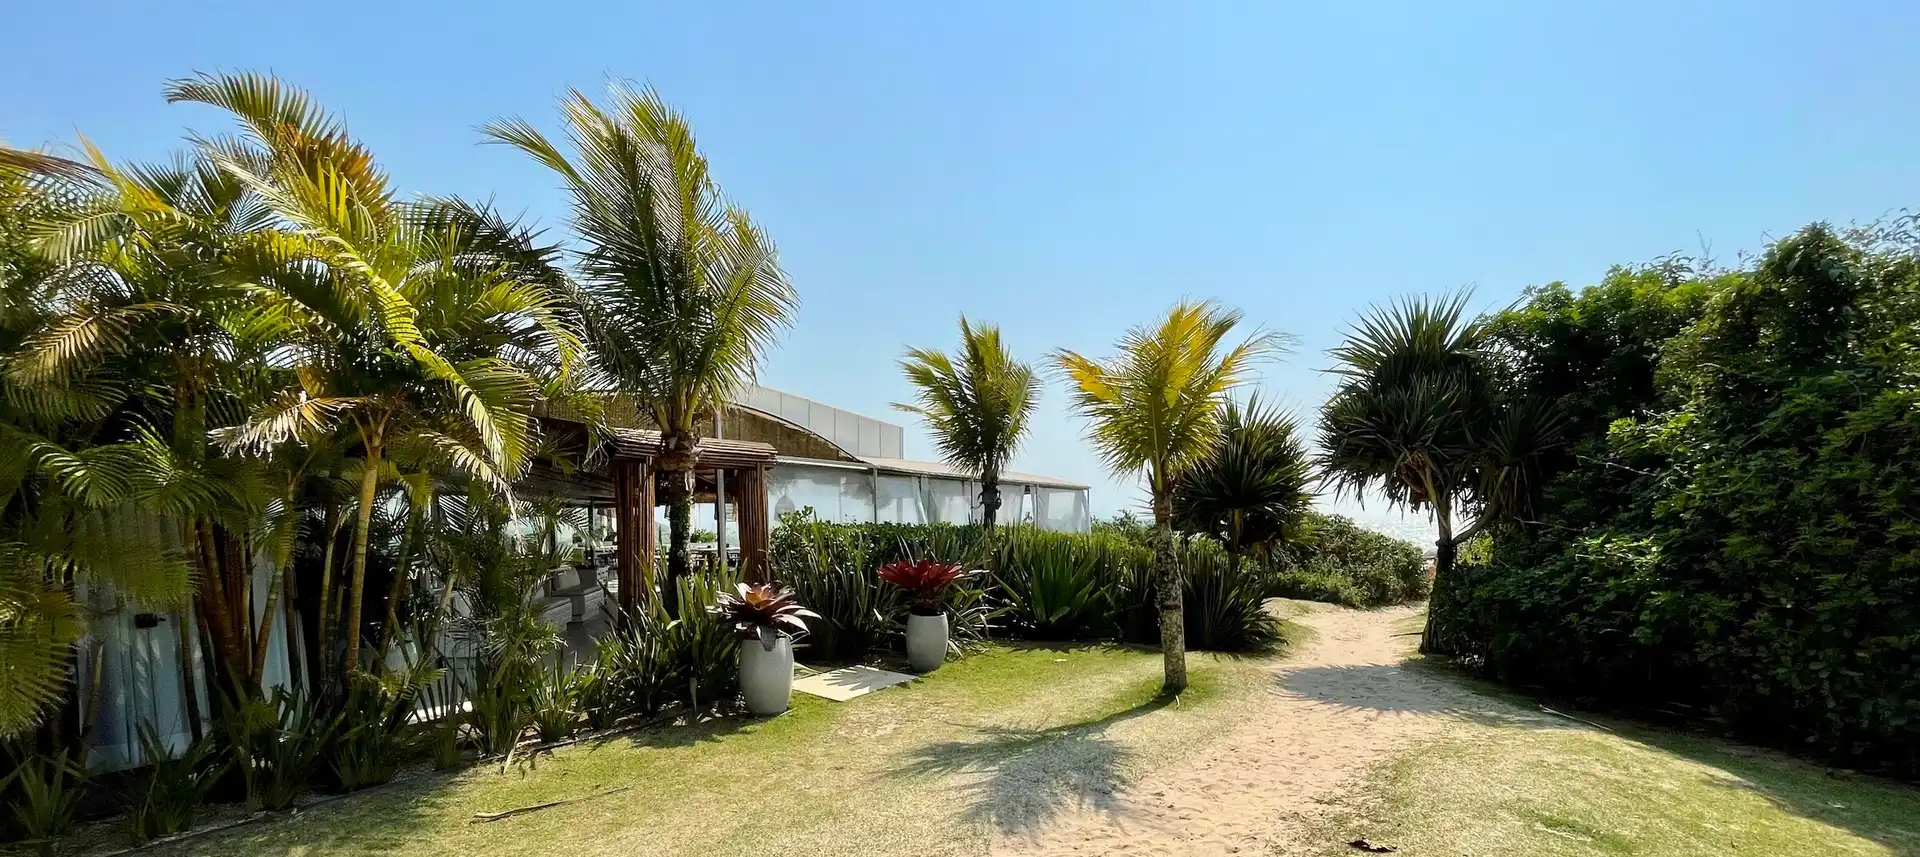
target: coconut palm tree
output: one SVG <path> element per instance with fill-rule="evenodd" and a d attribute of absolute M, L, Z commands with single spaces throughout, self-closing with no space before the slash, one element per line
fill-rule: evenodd
<path fill-rule="evenodd" d="M 1214 302 L 1181 301 L 1154 325 L 1132 328 L 1118 341 L 1116 355 L 1102 362 L 1065 349 L 1054 353 L 1053 363 L 1068 380 L 1071 405 L 1090 422 L 1088 437 L 1113 473 L 1126 477 L 1144 477 L 1156 531 L 1155 577 L 1164 659 L 1164 692 L 1177 693 L 1187 686 L 1181 579 L 1174 551 L 1174 489 L 1178 475 L 1206 458 L 1220 434 L 1223 405 L 1232 390 L 1246 382 L 1256 361 L 1284 350 L 1289 340 L 1279 332 L 1259 331 L 1229 348 L 1226 341 L 1243 316 Z"/>
<path fill-rule="evenodd" d="M 1438 298 L 1417 298 L 1371 309 L 1332 353 L 1341 382 L 1320 413 L 1318 464 L 1337 492 L 1358 497 L 1377 491 L 1392 504 L 1430 512 L 1437 526 L 1435 586 L 1450 577 L 1458 547 L 1494 523 L 1524 512 L 1538 488 L 1541 455 L 1557 443 L 1559 417 L 1545 403 L 1508 400 L 1498 385 L 1499 373 L 1480 321 L 1466 317 L 1467 294 Z M 1463 517 L 1472 523 L 1456 530 Z"/>
<path fill-rule="evenodd" d="M 551 288 L 556 273 L 541 264 L 552 251 L 533 246 L 527 232 L 484 209 L 442 199 L 400 200 L 368 150 L 304 93 L 268 75 L 240 73 L 175 80 L 166 87 L 168 100 L 204 103 L 225 109 L 239 121 L 244 135 L 203 140 L 200 152 L 261 199 L 278 226 L 234 250 L 233 264 L 252 275 L 248 309 L 233 321 L 235 328 L 276 343 L 271 358 L 298 382 L 269 397 L 223 438 L 234 450 L 265 449 L 347 425 L 359 443 L 358 492 L 342 622 L 345 670 L 358 669 L 369 532 L 381 481 L 392 476 L 395 454 L 460 472 L 507 495 L 535 443 L 534 407 L 542 398 L 566 392 L 583 349 L 568 303 Z M 323 626 L 322 651 L 330 650 L 330 624 Z"/>
<path fill-rule="evenodd" d="M 660 588 L 664 607 L 677 616 L 678 581 L 691 573 L 690 538 L 699 420 L 718 413 L 756 376 L 758 365 L 797 309 L 797 294 L 779 267 L 773 243 L 743 209 L 727 201 L 712 178 L 688 122 L 653 92 L 614 82 L 604 107 L 576 90 L 561 99 L 572 158 L 525 120 L 507 119 L 485 125 L 485 135 L 522 150 L 559 175 L 570 197 L 575 273 L 598 363 L 660 430 L 662 451 L 654 464 L 662 475 L 662 498 L 669 507 L 668 579 Z"/>
<path fill-rule="evenodd" d="M 1176 477 L 1173 494 L 1173 515 L 1181 530 L 1205 534 L 1219 540 L 1226 549 L 1235 571 L 1246 552 L 1273 545 L 1286 537 L 1310 506 L 1311 461 L 1293 420 L 1250 397 L 1244 406 L 1232 400 L 1222 406 L 1220 438 L 1206 455 Z"/>
<path fill-rule="evenodd" d="M 993 528 L 1001 503 L 1000 476 L 1019 446 L 1040 393 L 1040 381 L 1030 366 L 1013 358 L 1002 343 L 997 325 L 971 325 L 964 316 L 960 320 L 961 346 L 957 362 L 939 349 L 910 348 L 901 363 L 907 379 L 916 389 L 918 404 L 893 404 L 896 409 L 921 416 L 932 433 L 938 450 L 949 463 L 976 473 L 980 481 L 984 527 Z"/>

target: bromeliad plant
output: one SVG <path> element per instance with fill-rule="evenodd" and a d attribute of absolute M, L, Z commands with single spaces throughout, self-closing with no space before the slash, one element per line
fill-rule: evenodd
<path fill-rule="evenodd" d="M 900 589 L 907 596 L 913 615 L 934 616 L 944 613 L 944 603 L 947 592 L 968 574 L 960 565 L 928 559 L 915 561 L 903 560 L 885 564 L 877 571 L 880 579 Z"/>
<path fill-rule="evenodd" d="M 781 632 L 797 637 L 808 632 L 803 618 L 819 618 L 817 614 L 799 604 L 793 590 L 770 583 L 739 583 L 734 592 L 720 591 L 710 610 L 744 639 L 757 639 L 764 648 L 771 648 Z"/>

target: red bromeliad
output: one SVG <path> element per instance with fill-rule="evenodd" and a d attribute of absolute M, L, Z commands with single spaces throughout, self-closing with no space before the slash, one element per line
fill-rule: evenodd
<path fill-rule="evenodd" d="M 942 599 L 948 589 L 967 574 L 960 565 L 932 560 L 907 561 L 903 560 L 882 565 L 878 572 L 879 578 L 901 589 L 910 598 L 912 613 L 925 616 L 939 615 L 942 611 Z"/>

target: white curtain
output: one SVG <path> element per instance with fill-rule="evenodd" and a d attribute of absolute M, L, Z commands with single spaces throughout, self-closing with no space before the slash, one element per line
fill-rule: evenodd
<path fill-rule="evenodd" d="M 923 503 L 926 513 L 926 523 L 968 524 L 977 520 L 978 486 L 972 482 L 927 476 L 924 480 Z"/>
<path fill-rule="evenodd" d="M 820 520 L 839 523 L 860 523 L 874 521 L 875 503 L 872 474 L 868 471 L 783 464 L 770 469 L 768 481 L 768 498 L 770 510 L 774 516 L 811 507 Z"/>
<path fill-rule="evenodd" d="M 1066 532 L 1084 532 L 1090 529 L 1087 491 L 1078 489 L 1034 488 L 1036 502 L 1034 514 L 1035 521 L 1042 529 Z"/>
<path fill-rule="evenodd" d="M 879 521 L 908 524 L 923 524 L 928 521 L 917 477 L 904 476 L 883 476 L 878 477 L 877 515 Z"/>

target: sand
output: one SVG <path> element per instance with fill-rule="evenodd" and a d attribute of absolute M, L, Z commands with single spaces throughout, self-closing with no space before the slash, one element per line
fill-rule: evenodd
<path fill-rule="evenodd" d="M 1423 742 L 1440 738 L 1464 718 L 1525 716 L 1513 708 L 1401 665 L 1418 640 L 1401 629 L 1412 608 L 1372 611 L 1322 610 L 1293 618 L 1318 634 L 1300 653 L 1274 662 L 1269 694 L 1254 712 L 1184 759 L 1137 773 L 1111 795 L 1066 808 L 1038 829 L 995 836 L 992 853 L 1008 855 L 1210 855 L 1288 853 L 1308 844 L 1291 840 L 1318 805 L 1360 784 L 1370 765 Z"/>

